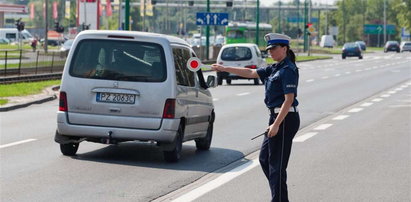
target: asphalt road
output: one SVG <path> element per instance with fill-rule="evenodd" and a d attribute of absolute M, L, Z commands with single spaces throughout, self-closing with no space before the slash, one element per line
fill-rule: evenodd
<path fill-rule="evenodd" d="M 66 157 L 60 153 L 58 144 L 53 141 L 56 122 L 57 101 L 31 106 L 13 111 L 0 113 L 0 201 L 133 201 L 170 200 L 225 174 L 227 170 L 237 166 L 227 166 L 232 163 L 239 165 L 248 161 L 245 157 L 249 158 L 255 156 L 261 143 L 261 138 L 251 142 L 250 138 L 260 133 L 267 127 L 268 113 L 263 104 L 264 86 L 254 86 L 252 81 L 234 81 L 232 86 L 223 85 L 211 90 L 215 101 L 216 120 L 211 151 L 197 152 L 193 142 L 184 143 L 183 156 L 179 163 L 171 164 L 163 162 L 162 152 L 152 144 L 142 143 L 125 143 L 115 146 L 83 142 L 76 157 Z M 319 133 L 303 142 L 295 143 L 290 165 L 290 191 L 294 201 L 359 201 L 377 201 L 384 198 L 378 198 L 386 185 L 397 188 L 404 194 L 393 192 L 389 196 L 398 195 L 398 199 L 410 199 L 409 189 L 410 181 L 410 109 L 411 53 L 376 53 L 365 55 L 363 61 L 356 58 L 325 60 L 300 63 L 300 84 L 298 96 L 302 121 L 300 135 L 315 132 Z M 251 197 L 249 201 L 269 201 L 268 187 L 258 166 L 223 185 L 235 193 L 215 190 L 206 193 L 198 201 L 238 201 Z M 403 90 L 385 100 L 378 102 L 347 119 L 328 127 L 326 131 L 317 132 L 315 128 L 317 124 L 330 124 L 328 120 L 333 118 L 356 106 L 403 86 Z M 209 193 L 220 192 L 220 198 L 207 198 Z M 355 176 L 365 176 L 365 181 L 357 181 Z M 378 168 L 380 157 L 387 160 Z M 237 180 L 245 184 L 237 190 Z M 348 182 L 358 182 L 358 190 Z M 354 195 L 347 197 L 351 190 L 357 191 Z M 377 141 L 373 144 L 365 144 L 371 140 Z M 401 105 L 402 107 L 386 107 L 392 105 Z M 389 135 L 396 135 L 394 139 L 389 139 Z M 386 171 L 394 164 L 395 169 Z M 337 184 L 334 190 L 327 189 Z M 385 137 L 381 140 L 372 137 Z M 400 133 L 391 134 L 395 130 Z M 391 172 L 402 174 L 398 176 Z M 237 198 L 230 198 L 234 194 Z"/>

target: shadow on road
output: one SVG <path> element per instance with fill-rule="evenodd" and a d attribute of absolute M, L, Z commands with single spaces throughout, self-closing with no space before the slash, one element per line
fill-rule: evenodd
<path fill-rule="evenodd" d="M 243 153 L 235 150 L 220 148 L 215 148 L 211 147 L 209 151 L 203 151 L 197 150 L 195 146 L 191 145 L 183 145 L 182 156 L 178 163 L 169 163 L 164 161 L 162 152 L 158 147 L 153 144 L 140 143 L 134 142 L 129 142 L 127 143 L 123 143 L 116 145 L 111 145 L 94 151 L 83 153 L 79 153 L 71 158 L 78 160 L 98 162 L 112 164 L 116 164 L 133 166 L 177 170 L 186 170 L 195 171 L 212 172 L 219 168 L 227 165 L 232 162 L 244 157 Z"/>

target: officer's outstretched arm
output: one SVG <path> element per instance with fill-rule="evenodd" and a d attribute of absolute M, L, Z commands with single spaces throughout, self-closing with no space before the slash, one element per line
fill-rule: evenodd
<path fill-rule="evenodd" d="M 256 71 L 255 69 L 252 69 L 240 67 L 233 67 L 223 66 L 218 64 L 214 64 L 210 67 L 215 71 L 226 72 L 232 73 L 238 75 L 242 77 L 249 78 L 259 78 L 259 76 Z"/>

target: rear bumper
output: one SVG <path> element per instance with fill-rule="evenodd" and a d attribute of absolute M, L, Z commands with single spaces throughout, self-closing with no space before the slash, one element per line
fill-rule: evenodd
<path fill-rule="evenodd" d="M 78 138 L 109 138 L 109 134 L 111 134 L 111 139 L 116 139 L 132 141 L 134 140 L 147 141 L 155 141 L 159 142 L 170 143 L 174 141 L 176 134 L 178 128 L 180 123 L 180 119 L 163 119 L 161 125 L 160 129 L 156 130 L 142 129 L 122 128 L 99 126 L 91 126 L 87 125 L 71 124 L 67 121 L 67 117 L 65 112 L 58 112 L 57 119 L 57 130 L 59 134 L 66 136 L 70 136 Z"/>

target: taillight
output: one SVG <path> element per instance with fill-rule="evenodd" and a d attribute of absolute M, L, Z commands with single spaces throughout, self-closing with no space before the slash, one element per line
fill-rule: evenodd
<path fill-rule="evenodd" d="M 67 112 L 68 111 L 67 98 L 66 93 L 64 92 L 60 92 L 59 99 L 59 111 Z"/>
<path fill-rule="evenodd" d="M 167 99 L 165 103 L 163 114 L 163 118 L 170 118 L 170 119 L 175 117 L 175 99 Z"/>
<path fill-rule="evenodd" d="M 255 65 L 249 65 L 244 67 L 247 67 L 245 68 L 255 69 L 258 67 Z"/>

